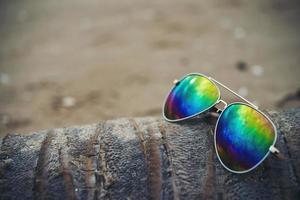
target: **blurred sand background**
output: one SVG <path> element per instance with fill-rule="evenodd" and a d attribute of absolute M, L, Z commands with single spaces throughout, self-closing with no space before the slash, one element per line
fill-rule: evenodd
<path fill-rule="evenodd" d="M 217 0 L 206 1 L 202 0 L 111 0 L 107 1 L 85 0 L 26 0 L 22 1 L 12 0 L 0 0 L 0 11 L 0 137 L 9 132 L 24 133 L 41 129 L 91 123 L 106 119 L 131 116 L 160 115 L 163 101 L 172 84 L 172 80 L 191 72 L 199 72 L 209 75 L 226 84 L 263 108 L 269 109 L 299 106 L 300 70 L 300 2 L 295 0 Z M 232 101 L 233 97 L 225 95 L 225 100 Z"/>

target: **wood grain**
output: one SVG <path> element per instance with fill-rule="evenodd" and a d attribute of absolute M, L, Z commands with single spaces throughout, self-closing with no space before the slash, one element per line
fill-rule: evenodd
<path fill-rule="evenodd" d="M 98 124 L 42 131 L 28 135 L 10 134 L 1 140 L 0 165 L 0 199 L 160 199 L 299 199 L 300 195 L 300 122 L 300 108 L 278 112 L 271 112 L 271 117 L 274 121 L 278 129 L 278 140 L 276 146 L 285 155 L 285 160 L 278 160 L 275 156 L 271 155 L 256 169 L 246 174 L 239 175 L 228 172 L 221 165 L 216 156 L 213 143 L 213 130 L 215 121 L 204 116 L 181 123 L 168 123 L 161 119 L 150 117 L 141 118 L 119 119 L 99 122 Z"/>

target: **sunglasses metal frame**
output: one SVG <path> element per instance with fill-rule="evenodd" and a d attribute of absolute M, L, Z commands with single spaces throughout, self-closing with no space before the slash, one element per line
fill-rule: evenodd
<path fill-rule="evenodd" d="M 174 80 L 174 82 L 173 82 L 175 86 L 170 90 L 166 97 L 164 101 L 162 112 L 163 116 L 166 121 L 173 122 L 177 122 L 189 119 L 201 114 L 209 110 L 217 105 L 217 104 L 222 103 L 225 105 L 223 109 L 222 110 L 218 109 L 221 113 L 218 117 L 218 119 L 215 126 L 214 135 L 214 143 L 215 149 L 218 159 L 224 168 L 229 171 L 233 173 L 241 174 L 246 173 L 253 170 L 257 167 L 267 158 L 271 151 L 274 155 L 276 155 L 280 154 L 279 150 L 274 146 L 277 140 L 277 129 L 272 120 L 255 105 L 225 85 L 214 79 L 210 77 L 200 73 L 189 73 L 184 76 L 179 80 Z M 269 148 L 269 150 L 263 158 L 255 165 L 251 168 L 243 171 L 236 171 L 229 168 L 224 164 L 219 156 L 216 145 L 216 132 L 219 121 L 225 109 L 234 104 L 242 104 L 250 107 L 258 112 L 264 116 L 272 125 L 274 129 L 275 133 L 275 135 L 273 143 Z M 173 120 L 168 119 L 165 115 L 164 111 L 166 102 L 169 95 L 174 88 L 178 84 L 184 79 L 188 76 L 190 76 L 191 75 L 197 75 L 202 76 L 206 78 L 212 82 L 216 87 L 218 91 L 219 95 L 218 99 L 216 101 L 213 105 L 202 111 L 187 117 L 179 119 Z M 221 99 L 221 94 L 220 90 L 218 86 L 220 86 L 233 94 L 239 98 L 246 102 L 247 103 L 241 102 L 234 102 L 230 104 L 226 105 L 228 103 Z"/>

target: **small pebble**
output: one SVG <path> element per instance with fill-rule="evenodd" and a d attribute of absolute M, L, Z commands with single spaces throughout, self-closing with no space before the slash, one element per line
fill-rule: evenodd
<path fill-rule="evenodd" d="M 253 67 L 252 65 L 251 71 L 253 75 L 258 77 L 263 75 L 264 73 L 264 68 L 262 66 L 258 65 L 254 65 Z"/>
<path fill-rule="evenodd" d="M 243 71 L 247 70 L 247 66 L 248 67 L 246 62 L 242 61 L 238 61 L 236 65 L 236 67 L 239 71 Z"/>
<path fill-rule="evenodd" d="M 248 95 L 248 91 L 247 87 L 243 86 L 244 87 L 240 87 L 238 91 L 238 92 L 241 96 L 246 97 Z"/>
<path fill-rule="evenodd" d="M 65 96 L 67 97 L 63 97 L 62 102 L 62 106 L 67 108 L 74 107 L 76 103 L 76 99 L 75 98 L 70 96 Z"/>

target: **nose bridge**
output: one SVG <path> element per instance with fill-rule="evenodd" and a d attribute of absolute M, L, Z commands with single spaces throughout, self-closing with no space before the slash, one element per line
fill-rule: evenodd
<path fill-rule="evenodd" d="M 221 99 L 217 102 L 217 103 L 215 107 L 218 109 L 217 112 L 221 112 L 226 109 L 227 105 L 228 105 L 227 102 Z M 221 105 L 222 103 L 223 107 Z"/>

